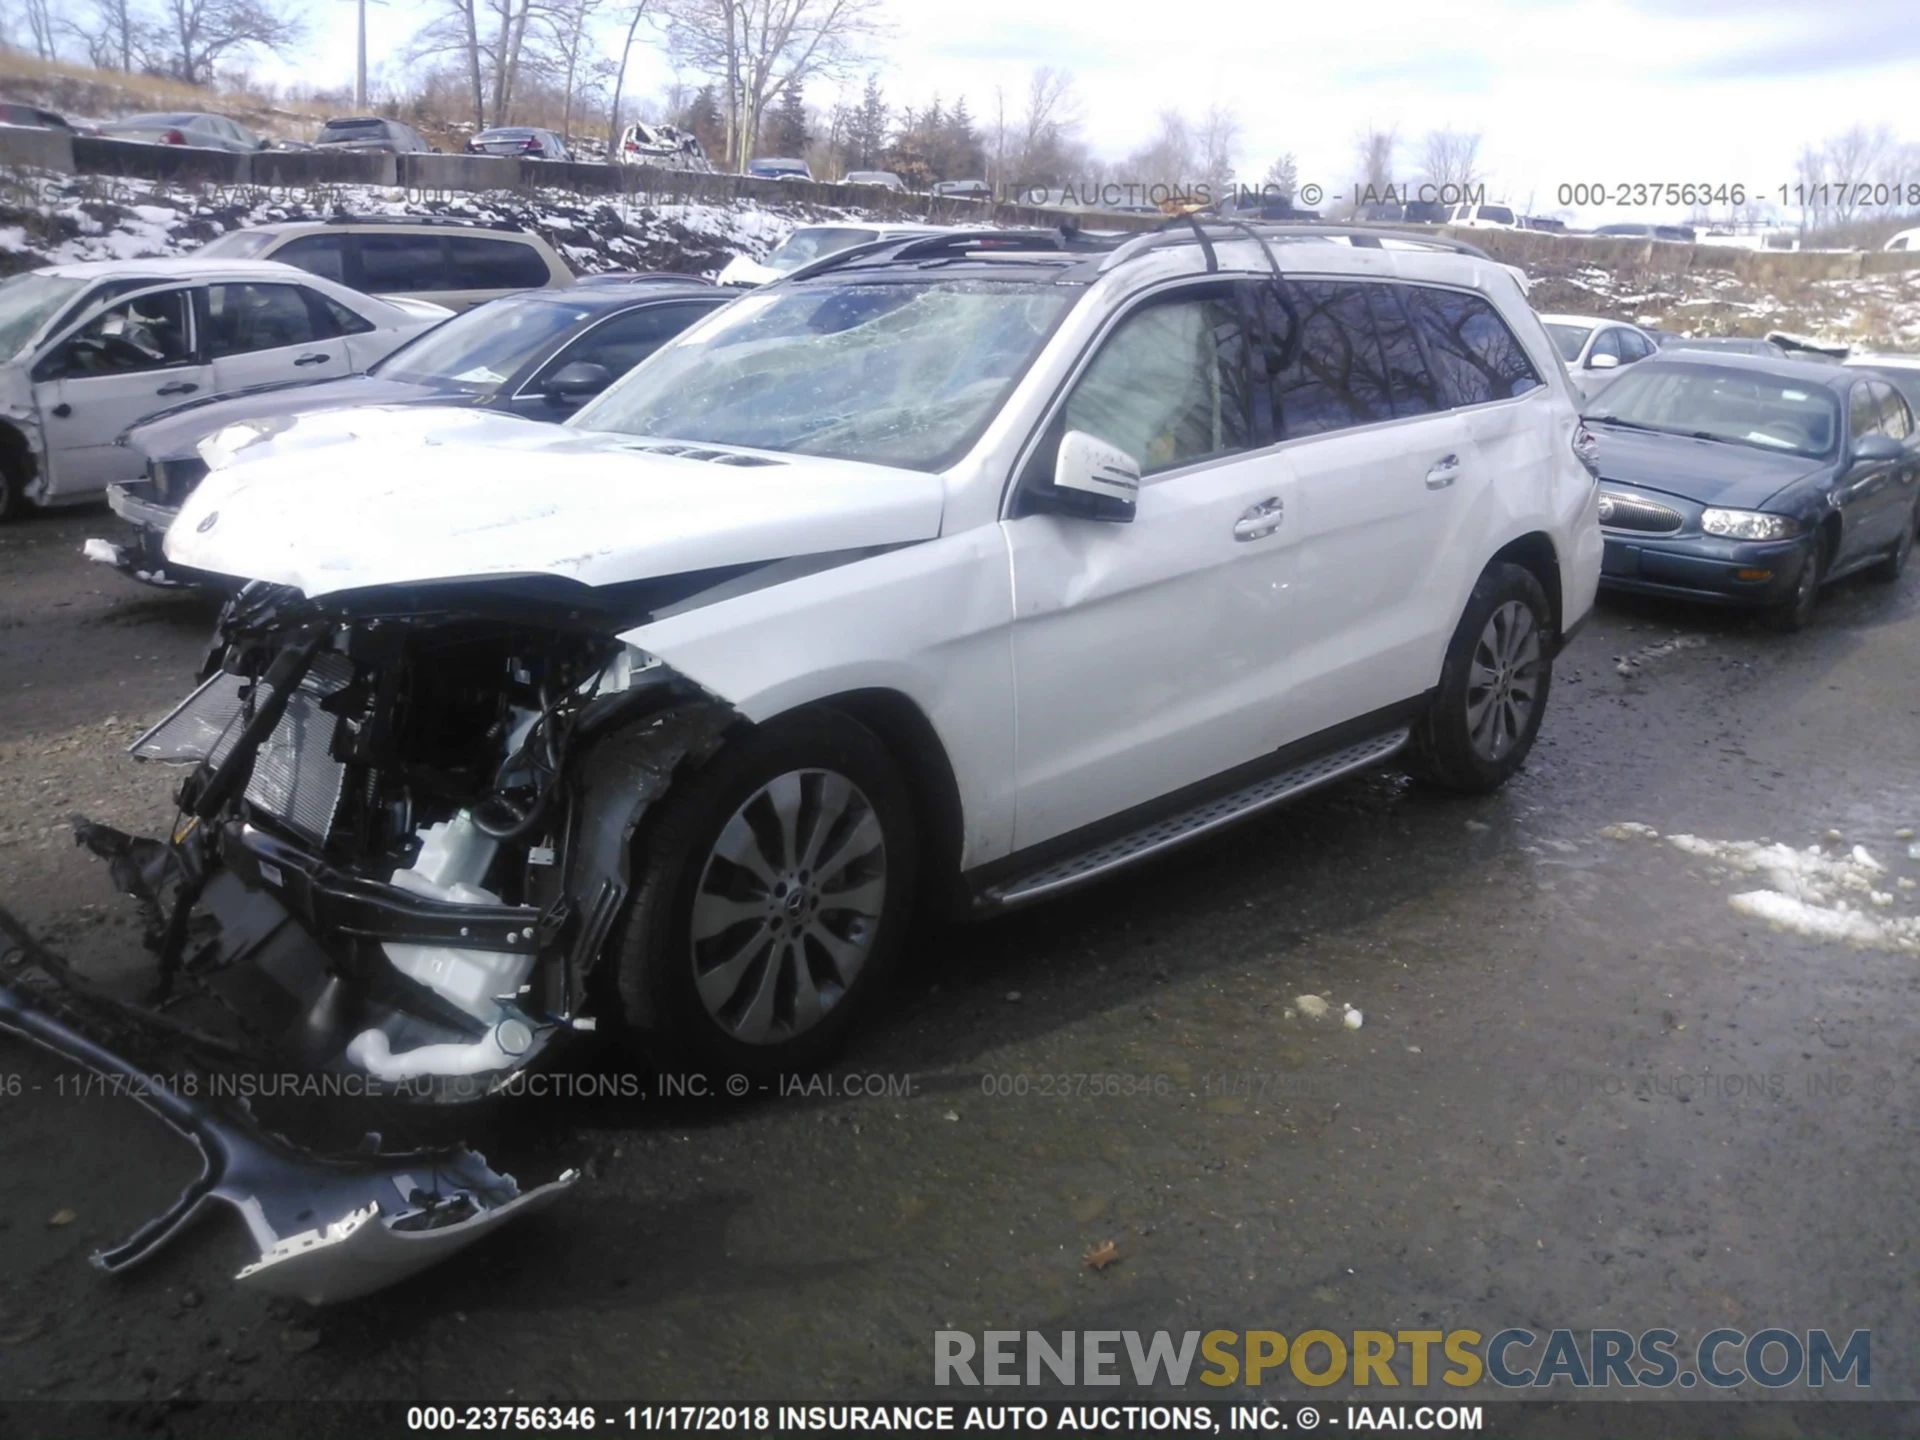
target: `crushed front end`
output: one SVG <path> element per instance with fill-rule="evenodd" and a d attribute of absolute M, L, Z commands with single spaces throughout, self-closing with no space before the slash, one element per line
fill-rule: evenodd
<path fill-rule="evenodd" d="M 83 825 L 80 839 L 113 860 L 118 882 L 151 903 L 150 943 L 159 955 L 158 996 L 167 1005 L 198 1004 L 249 1053 L 311 1073 L 357 1077 L 367 1092 L 449 1103 L 485 1098 L 596 1021 L 588 998 L 593 970 L 626 898 L 626 839 L 649 795 L 687 752 L 715 744 L 728 712 L 611 636 L 648 596 L 612 596 L 535 578 L 345 593 L 314 602 L 287 588 L 252 583 L 226 607 L 204 683 L 131 748 L 143 760 L 189 764 L 173 835 L 162 845 Z M 630 772 L 607 784 L 610 764 Z"/>

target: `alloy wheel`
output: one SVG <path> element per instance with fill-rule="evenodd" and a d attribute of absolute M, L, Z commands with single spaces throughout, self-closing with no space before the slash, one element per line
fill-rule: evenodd
<path fill-rule="evenodd" d="M 696 987 L 709 1015 L 732 1039 L 761 1046 L 783 1042 L 812 1029 L 849 993 L 865 965 L 881 921 L 887 892 L 886 835 L 867 795 L 848 778 L 827 769 L 804 769 L 782 773 L 753 793 L 721 828 L 702 869 L 690 916 L 691 959 Z"/>
<path fill-rule="evenodd" d="M 1539 627 L 1529 606 L 1511 599 L 1493 610 L 1474 649 L 1466 691 L 1468 733 L 1475 752 L 1485 761 L 1496 762 L 1504 758 L 1527 731 L 1539 699 L 1542 658 Z"/>

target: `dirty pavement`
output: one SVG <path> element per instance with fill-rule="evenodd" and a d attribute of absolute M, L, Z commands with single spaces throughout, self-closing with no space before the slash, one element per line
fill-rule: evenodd
<path fill-rule="evenodd" d="M 1873 1330 L 1876 1394 L 1920 1397 L 1909 1259 L 1919 1247 L 1915 975 L 1920 966 L 1920 580 L 1840 585 L 1806 633 L 1782 639 L 1735 615 L 1607 601 L 1559 664 L 1546 725 L 1526 770 L 1501 793 L 1471 802 L 1431 795 L 1391 772 L 1348 783 L 1057 905 L 924 939 L 891 1003 L 828 1075 L 745 1094 L 661 1095 L 661 1077 L 612 1052 L 577 1060 L 572 1095 L 511 1100 L 475 1147 L 527 1187 L 578 1165 L 583 1177 L 559 1202 L 384 1294 L 323 1309 L 236 1288 L 232 1276 L 258 1252 L 225 1210 L 135 1270 L 107 1277 L 86 1262 L 168 1207 L 199 1167 L 191 1148 L 127 1098 L 105 1095 L 78 1069 L 9 1040 L 0 1045 L 0 1394 L 47 1399 L 841 1400 L 925 1391 L 935 1329 L 1553 1328 Z M 71 837 L 71 813 L 150 835 L 170 822 L 170 773 L 126 759 L 125 744 L 175 704 L 203 654 L 213 611 L 193 595 L 145 590 L 78 557 L 101 514 L 38 516 L 0 532 L 0 906 L 87 977 L 135 995 L 148 965 L 137 912 Z"/>

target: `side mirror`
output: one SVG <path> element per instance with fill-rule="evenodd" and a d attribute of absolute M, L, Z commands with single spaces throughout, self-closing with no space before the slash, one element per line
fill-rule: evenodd
<path fill-rule="evenodd" d="M 1863 436 L 1856 440 L 1850 453 L 1851 462 L 1856 465 L 1876 464 L 1899 460 L 1905 453 L 1905 448 L 1899 440 L 1887 435 L 1875 433 Z"/>
<path fill-rule="evenodd" d="M 1140 476 L 1140 465 L 1126 452 L 1085 432 L 1069 429 L 1062 438 L 1057 454 L 1053 482 L 1060 511 L 1083 518 L 1128 523 L 1135 517 Z"/>
<path fill-rule="evenodd" d="M 542 393 L 550 400 L 558 402 L 581 400 L 598 394 L 612 383 L 613 376 L 606 366 L 594 362 L 576 361 L 565 365 L 546 378 L 541 387 Z"/>
<path fill-rule="evenodd" d="M 1586 363 L 1586 368 L 1593 370 L 1611 370 L 1619 367 L 1621 363 L 1620 359 L 1617 355 L 1602 353 L 1590 355 Z"/>

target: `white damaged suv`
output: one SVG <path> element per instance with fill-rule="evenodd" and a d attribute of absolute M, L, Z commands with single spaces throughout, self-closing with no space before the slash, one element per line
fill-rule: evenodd
<path fill-rule="evenodd" d="M 823 260 L 714 312 L 560 427 L 467 411 L 340 411 L 212 436 L 215 465 L 169 532 L 170 560 L 251 581 L 229 608 L 205 685 L 134 748 L 147 758 L 188 762 L 183 825 L 139 886 L 180 921 L 164 930 L 162 970 L 303 1063 L 469 1094 L 495 1089 L 580 1029 L 622 1027 L 700 1062 L 758 1074 L 817 1063 L 897 963 L 916 903 L 976 915 L 1059 893 L 1329 781 L 1398 758 L 1444 787 L 1486 791 L 1521 765 L 1542 721 L 1555 656 L 1593 603 L 1602 550 L 1587 440 L 1555 349 L 1506 270 L 1466 245 L 1368 233 L 1218 225 L 1159 232 L 1114 245 L 981 231 L 881 240 Z M 92 828 L 96 849 L 127 854 L 128 838 Z"/>

